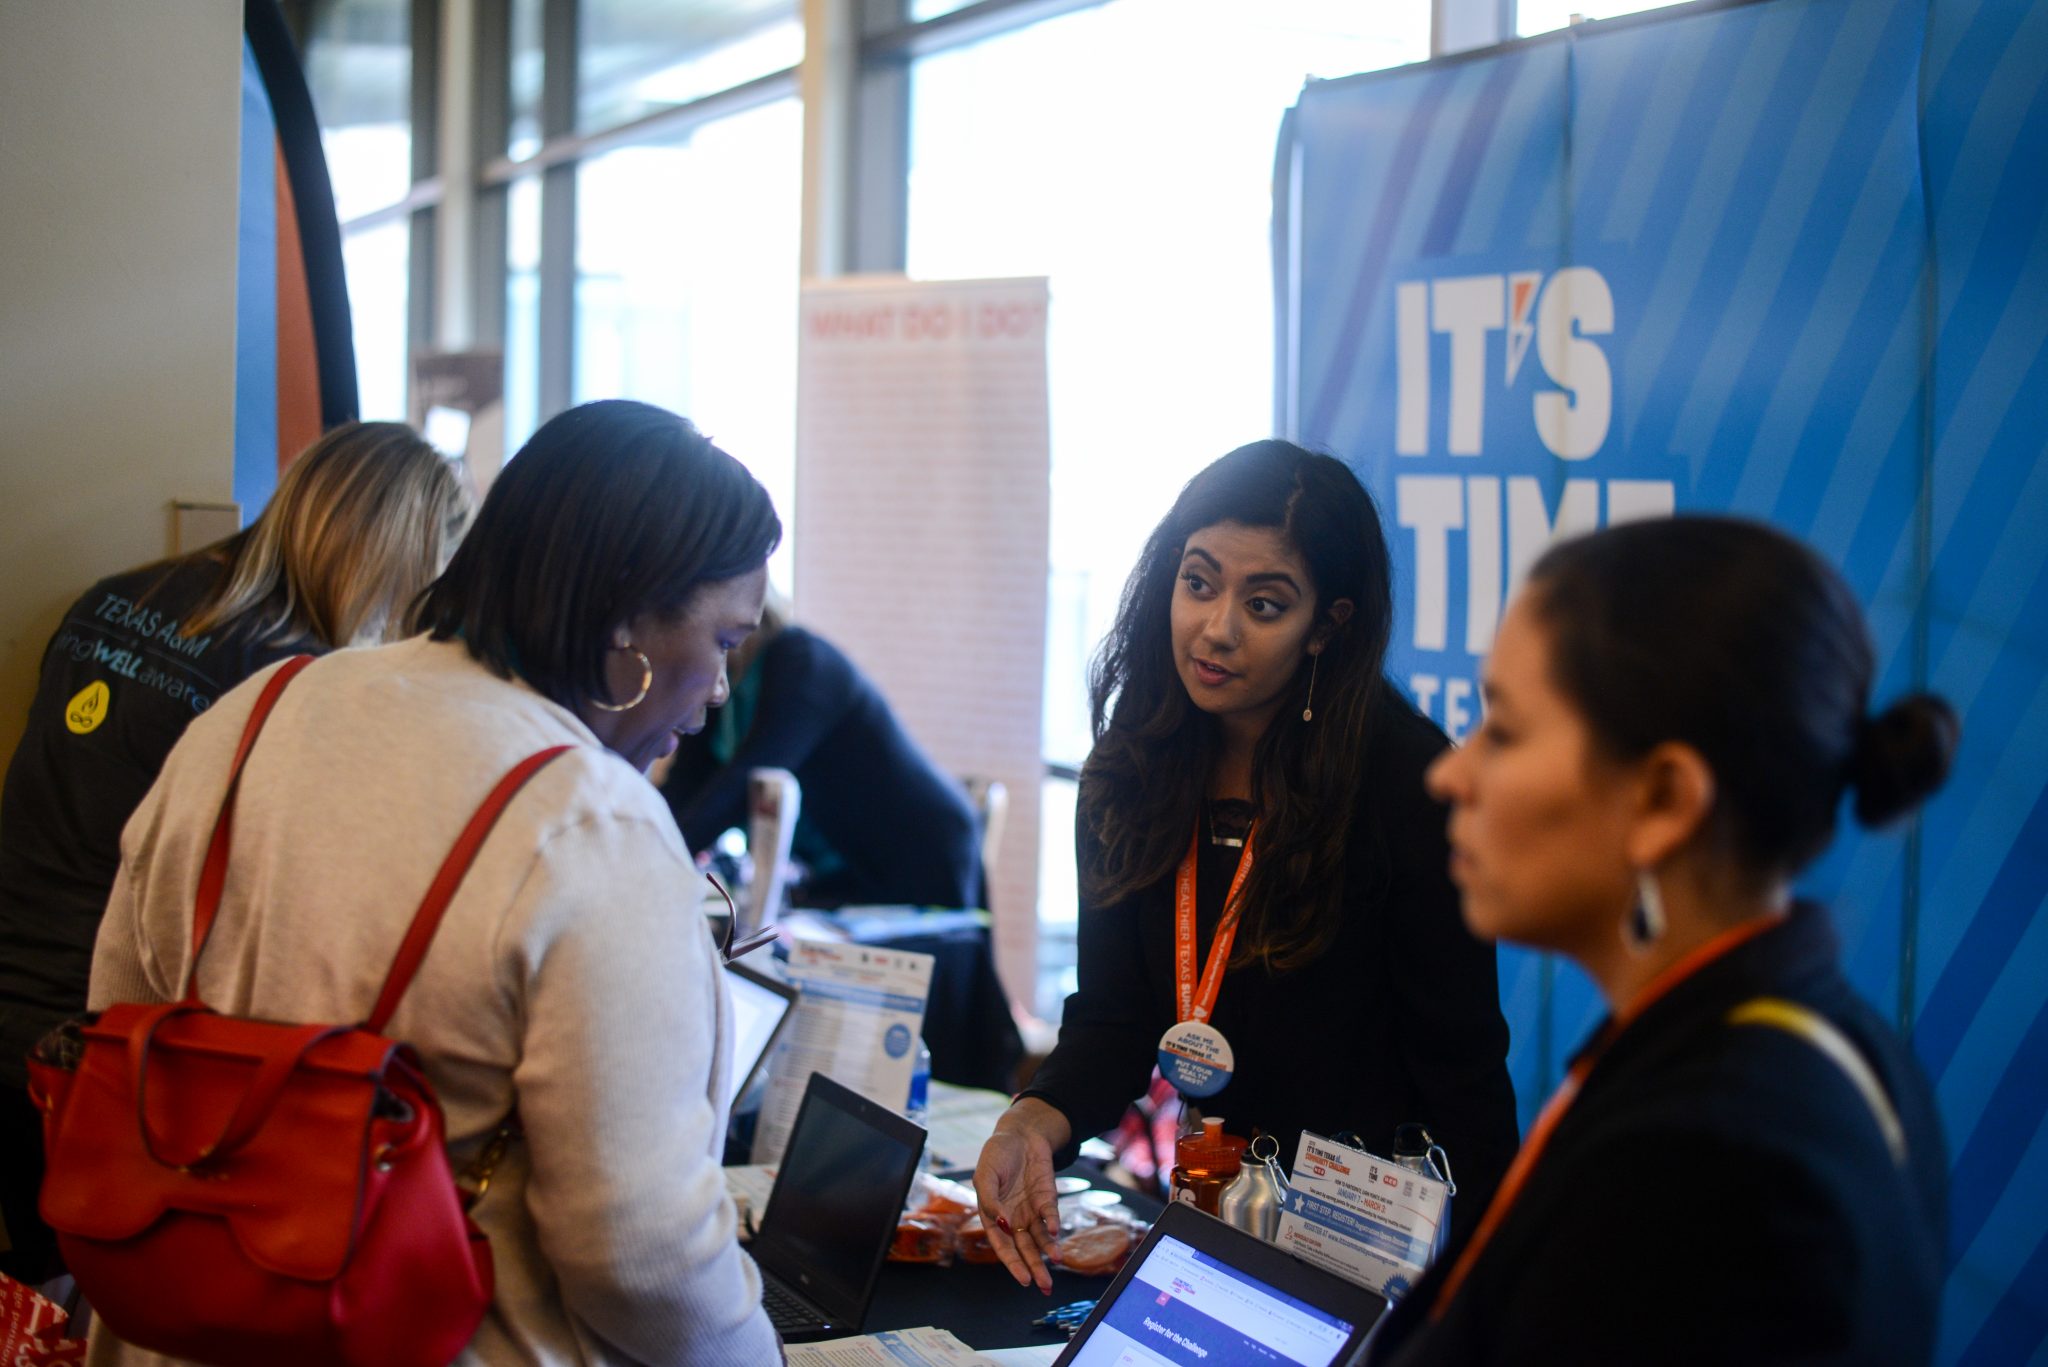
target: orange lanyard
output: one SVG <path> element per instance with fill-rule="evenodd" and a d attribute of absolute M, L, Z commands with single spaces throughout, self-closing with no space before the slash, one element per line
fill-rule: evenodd
<path fill-rule="evenodd" d="M 1460 1286 L 1520 1195 L 1540 1155 L 1596 1065 L 1627 1026 L 1669 991 L 1710 963 L 1777 924 L 1777 918 L 1765 916 L 1730 929 L 1690 952 L 1657 977 L 1624 1012 L 1618 1012 L 1600 1037 L 1570 1069 L 1564 1081 L 1548 1101 L 1515 1158 L 1480 1223 L 1441 1286 L 1429 1313 L 1431 1322 L 1441 1321 Z"/>
<path fill-rule="evenodd" d="M 1198 989 L 1195 974 L 1196 941 L 1196 866 L 1201 830 L 1200 823 L 1176 874 L 1176 983 L 1179 1020 L 1208 1021 L 1213 1012 L 1237 928 L 1240 895 L 1253 863 L 1253 831 L 1248 830 Z"/>

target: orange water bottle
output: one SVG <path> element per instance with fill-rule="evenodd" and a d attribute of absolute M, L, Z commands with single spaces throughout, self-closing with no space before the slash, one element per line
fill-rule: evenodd
<path fill-rule="evenodd" d="M 1182 1135 L 1176 1142 L 1176 1162 L 1172 1174 L 1173 1200 L 1190 1202 L 1209 1215 L 1218 1215 L 1218 1200 L 1222 1191 L 1238 1175 L 1246 1139 L 1222 1133 L 1223 1118 L 1203 1117 L 1201 1132 Z"/>

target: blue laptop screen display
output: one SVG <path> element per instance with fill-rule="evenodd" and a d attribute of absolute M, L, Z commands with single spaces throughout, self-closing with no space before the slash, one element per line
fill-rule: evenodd
<path fill-rule="evenodd" d="M 1160 1239 L 1073 1359 L 1073 1367 L 1119 1367 L 1173 1363 L 1174 1367 L 1330 1367 L 1355 1327 L 1248 1276 L 1172 1237 Z"/>

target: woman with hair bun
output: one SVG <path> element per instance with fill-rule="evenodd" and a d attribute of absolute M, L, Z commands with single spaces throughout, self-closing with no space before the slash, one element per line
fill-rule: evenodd
<path fill-rule="evenodd" d="M 1941 698 L 1915 694 L 1869 714 L 1874 653 L 1858 607 L 1840 576 L 1800 543 L 1754 522 L 1695 516 L 1617 527 L 1552 549 L 1504 617 L 1485 676 L 1485 724 L 1430 769 L 1430 789 L 1451 803 L 1451 867 L 1473 932 L 1565 954 L 1590 975 L 1610 1008 L 1534 1127 L 1470 1242 L 1394 1309 L 1376 1341 L 1374 1364 L 1573 1362 L 1911 1364 L 1931 1359 L 1944 1265 L 1946 1158 L 1930 1089 L 1907 1049 L 1842 976 L 1826 911 L 1792 896 L 1791 880 L 1828 846 L 1845 793 L 1859 822 L 1876 826 L 1907 814 L 1944 782 L 1958 738 L 1957 717 Z"/>

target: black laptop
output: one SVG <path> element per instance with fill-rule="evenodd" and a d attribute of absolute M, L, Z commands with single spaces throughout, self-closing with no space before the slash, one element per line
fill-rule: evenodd
<path fill-rule="evenodd" d="M 764 1309 L 784 1340 L 794 1342 L 858 1334 L 925 1143 L 925 1129 L 816 1072 L 810 1078 L 751 1250 L 762 1274 Z"/>
<path fill-rule="evenodd" d="M 1278 1248 L 1183 1203 L 1169 1205 L 1056 1362 L 1055 1367 L 1114 1367 L 1133 1362 L 1213 1367 L 1339 1367 L 1353 1360 L 1387 1303 L 1378 1294 L 1301 1261 Z"/>

